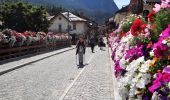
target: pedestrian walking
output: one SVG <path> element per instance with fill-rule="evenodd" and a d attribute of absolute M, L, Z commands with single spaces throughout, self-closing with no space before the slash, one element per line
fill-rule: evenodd
<path fill-rule="evenodd" d="M 78 53 L 79 63 L 80 64 L 78 65 L 83 66 L 83 56 L 85 56 L 85 48 L 86 50 L 85 42 L 82 36 L 80 36 L 76 46 L 77 50 L 76 51 L 76 57 Z"/>
<path fill-rule="evenodd" d="M 100 48 L 100 50 L 103 50 L 103 47 L 102 49 L 103 45 L 103 38 L 101 37 L 99 37 L 98 44 Z"/>
<path fill-rule="evenodd" d="M 90 44 L 92 53 L 94 53 L 95 41 L 96 40 L 92 37 L 90 40 Z"/>

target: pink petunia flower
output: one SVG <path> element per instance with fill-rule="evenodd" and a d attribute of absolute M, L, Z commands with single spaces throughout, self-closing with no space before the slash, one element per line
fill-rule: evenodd
<path fill-rule="evenodd" d="M 152 86 L 149 87 L 149 91 L 153 93 L 154 92 L 163 85 L 162 84 L 162 83 L 166 83 L 170 82 L 170 73 L 159 73 L 158 72 L 157 77 L 152 83 L 153 83 Z"/>
<path fill-rule="evenodd" d="M 170 8 L 170 0 L 163 0 L 165 1 L 162 0 L 162 2 L 161 6 L 164 8 Z"/>
<path fill-rule="evenodd" d="M 161 6 L 163 8 L 167 8 L 168 6 L 168 2 L 166 1 L 162 1 Z"/>
<path fill-rule="evenodd" d="M 118 77 L 123 69 L 121 67 L 119 63 L 121 61 L 117 60 L 115 64 L 115 76 Z"/>
<path fill-rule="evenodd" d="M 170 36 L 170 23 L 167 28 L 164 30 L 160 36 L 159 40 L 165 39 L 166 38 Z"/>
<path fill-rule="evenodd" d="M 153 93 L 154 93 L 157 88 L 161 87 L 161 83 L 159 82 L 158 82 L 154 84 L 150 87 L 149 86 L 149 91 Z"/>
<path fill-rule="evenodd" d="M 163 73 L 169 73 L 170 75 L 170 65 L 168 66 L 163 69 Z"/>
<path fill-rule="evenodd" d="M 160 11 L 161 7 L 161 5 L 159 4 L 155 4 L 155 8 L 153 8 L 153 11 L 156 13 Z"/>
<path fill-rule="evenodd" d="M 131 61 L 135 60 L 140 57 L 143 56 L 142 47 L 144 46 L 140 45 L 138 46 L 133 48 L 126 51 L 125 60 L 129 59 L 129 62 L 133 62 Z"/>
<path fill-rule="evenodd" d="M 165 55 L 167 50 L 168 50 L 168 48 L 162 44 L 162 41 L 158 41 L 158 42 L 154 44 L 153 49 L 155 56 L 159 58 L 164 56 Z"/>

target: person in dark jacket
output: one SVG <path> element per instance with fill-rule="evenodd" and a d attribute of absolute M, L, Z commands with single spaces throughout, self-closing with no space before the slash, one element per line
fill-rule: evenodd
<path fill-rule="evenodd" d="M 77 50 L 76 51 L 76 56 L 78 53 L 79 59 L 79 65 L 82 66 L 83 64 L 83 57 L 85 53 L 86 45 L 85 47 L 85 42 L 83 38 L 84 37 L 79 37 L 79 39 L 76 46 Z"/>
<path fill-rule="evenodd" d="M 90 39 L 90 44 L 92 53 L 94 53 L 95 41 L 93 37 Z"/>
<path fill-rule="evenodd" d="M 103 50 L 103 47 L 102 49 L 103 45 L 103 38 L 101 37 L 99 37 L 98 44 L 100 48 L 100 50 Z"/>

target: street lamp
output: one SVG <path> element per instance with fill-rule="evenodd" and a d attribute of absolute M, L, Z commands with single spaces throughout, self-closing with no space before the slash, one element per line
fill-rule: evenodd
<path fill-rule="evenodd" d="M 70 27 L 69 29 L 69 20 L 70 22 L 69 15 L 69 10 L 68 13 L 68 33 L 70 37 L 69 31 Z"/>
<path fill-rule="evenodd" d="M 71 45 L 71 38 L 70 33 L 70 29 L 69 20 L 70 22 L 69 13 L 69 9 L 68 12 L 68 28 L 67 32 L 68 30 L 69 41 Z"/>

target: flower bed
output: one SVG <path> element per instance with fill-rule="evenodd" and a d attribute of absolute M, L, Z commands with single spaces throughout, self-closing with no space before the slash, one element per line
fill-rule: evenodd
<path fill-rule="evenodd" d="M 112 59 L 114 62 L 115 75 L 118 81 L 118 87 L 119 93 L 123 100 L 129 99 L 130 100 L 137 100 L 135 99 L 143 100 L 141 99 L 147 100 L 151 100 L 151 99 L 155 100 L 159 99 L 164 100 L 170 100 L 170 17 L 169 19 L 170 13 L 170 5 L 169 0 L 162 1 L 161 5 L 156 4 L 152 11 L 148 16 L 149 18 L 148 23 L 144 21 L 141 16 L 133 15 L 126 17 L 121 24 L 118 29 L 110 34 L 109 43 L 110 47 L 112 51 Z"/>
<path fill-rule="evenodd" d="M 0 33 L 0 46 L 1 50 L 5 45 L 6 48 L 26 46 L 39 45 L 39 44 L 43 45 L 54 44 L 64 41 L 68 41 L 70 40 L 68 35 L 66 34 L 58 34 L 50 32 L 47 33 L 43 32 L 32 32 L 28 31 L 21 33 L 19 33 L 13 30 L 7 29 L 1 32 Z"/>

